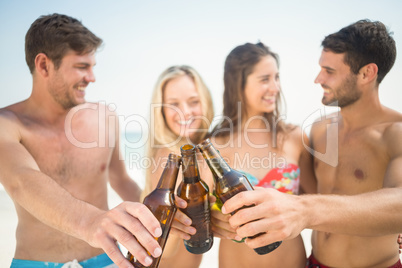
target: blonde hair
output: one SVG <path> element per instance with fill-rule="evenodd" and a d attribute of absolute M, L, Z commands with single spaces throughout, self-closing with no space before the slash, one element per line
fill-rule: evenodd
<path fill-rule="evenodd" d="M 199 74 L 192 67 L 184 65 L 179 66 L 172 66 L 166 69 L 159 77 L 153 91 L 151 103 L 151 119 L 149 122 L 151 123 L 146 154 L 149 160 L 155 157 L 157 150 L 164 148 L 171 150 L 169 151 L 179 152 L 181 146 L 188 142 L 188 140 L 173 133 L 167 125 L 164 117 L 162 104 L 163 104 L 164 91 L 168 82 L 178 77 L 187 76 L 192 79 L 199 95 L 203 115 L 201 125 L 192 143 L 200 143 L 206 136 L 214 115 L 212 99 L 210 92 Z M 152 189 L 151 182 L 152 168 L 148 168 L 146 172 L 146 178 L 145 187 L 141 195 L 141 201 Z"/>

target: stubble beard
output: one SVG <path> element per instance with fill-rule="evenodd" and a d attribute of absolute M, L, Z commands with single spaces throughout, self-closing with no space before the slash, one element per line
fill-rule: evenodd
<path fill-rule="evenodd" d="M 70 91 L 70 86 L 65 83 L 60 83 L 62 84 L 55 82 L 56 83 L 51 83 L 49 86 L 49 92 L 51 96 L 52 96 L 56 103 L 57 103 L 64 108 L 62 109 L 68 110 L 78 105 L 77 101 L 75 100 Z"/>
<path fill-rule="evenodd" d="M 340 87 L 336 90 L 331 91 L 336 95 L 334 97 L 330 99 L 326 99 L 325 96 L 322 99 L 322 103 L 327 106 L 337 106 L 341 108 L 343 108 L 352 104 L 359 100 L 361 96 L 361 92 L 357 90 L 356 83 L 357 79 L 356 75 L 352 74 L 347 78 L 345 80 Z M 326 85 L 322 85 L 323 88 L 327 88 L 332 89 Z"/>

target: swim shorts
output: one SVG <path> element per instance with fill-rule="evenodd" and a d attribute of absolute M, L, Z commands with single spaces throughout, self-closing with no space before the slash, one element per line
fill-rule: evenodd
<path fill-rule="evenodd" d="M 117 268 L 117 267 L 108 256 L 104 252 L 104 254 L 99 255 L 84 261 L 78 262 L 76 259 L 70 262 L 64 263 L 46 262 L 26 260 L 14 259 L 12 261 L 10 268 L 68 268 Z"/>
<path fill-rule="evenodd" d="M 315 258 L 313 254 L 311 254 L 307 261 L 306 266 L 306 268 L 330 268 L 330 267 L 320 264 Z M 402 264 L 400 260 L 398 260 L 395 264 L 387 268 L 402 268 Z"/>

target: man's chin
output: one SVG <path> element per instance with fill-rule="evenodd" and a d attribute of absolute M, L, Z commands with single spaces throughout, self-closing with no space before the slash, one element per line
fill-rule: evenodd
<path fill-rule="evenodd" d="M 326 106 L 337 107 L 338 107 L 338 102 L 336 100 L 332 99 L 328 99 L 324 97 L 322 99 L 322 104 Z"/>
<path fill-rule="evenodd" d="M 77 106 L 87 103 L 85 99 L 79 99 L 81 100 L 77 100 L 75 103 L 75 106 Z"/>

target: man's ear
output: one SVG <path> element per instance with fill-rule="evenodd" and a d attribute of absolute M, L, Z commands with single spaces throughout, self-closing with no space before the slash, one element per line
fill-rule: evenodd
<path fill-rule="evenodd" d="M 44 53 L 39 53 L 35 58 L 35 66 L 36 72 L 42 76 L 47 77 L 49 74 L 49 65 L 51 61 L 50 60 Z"/>
<path fill-rule="evenodd" d="M 374 63 L 369 63 L 361 68 L 359 71 L 360 78 L 361 78 L 363 83 L 369 83 L 373 81 L 373 80 L 377 80 L 378 72 L 378 66 Z"/>

